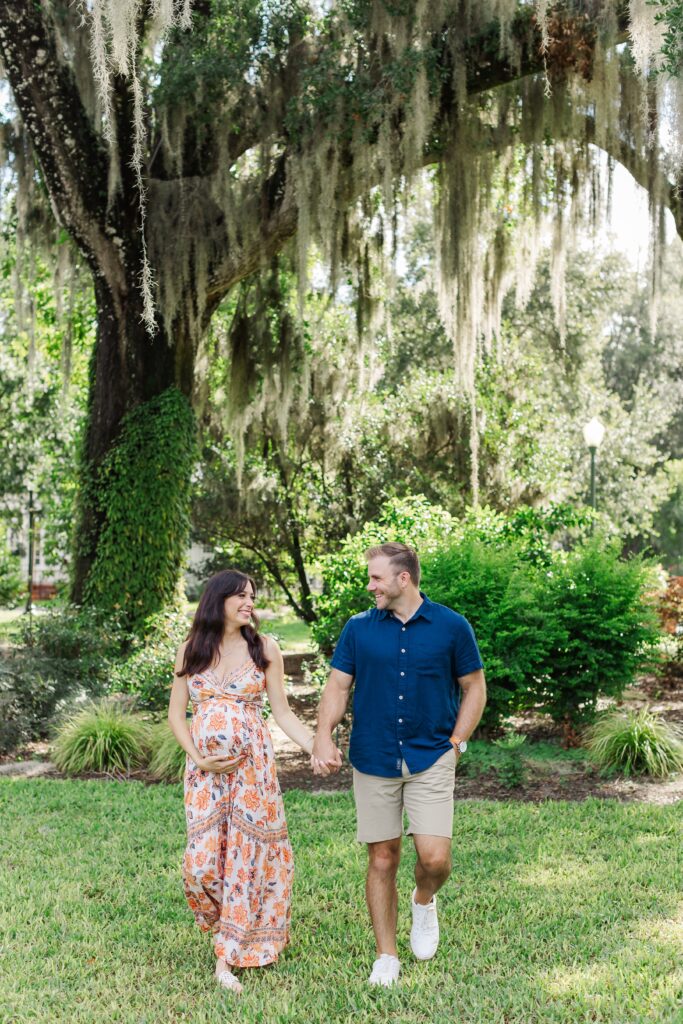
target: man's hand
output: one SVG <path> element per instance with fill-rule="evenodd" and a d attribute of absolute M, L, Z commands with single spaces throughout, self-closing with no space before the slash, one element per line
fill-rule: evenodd
<path fill-rule="evenodd" d="M 314 774 L 319 775 L 325 775 L 338 772 L 342 764 L 342 753 L 335 745 L 330 737 L 324 737 L 317 734 L 316 735 L 311 756 L 311 766 Z"/>

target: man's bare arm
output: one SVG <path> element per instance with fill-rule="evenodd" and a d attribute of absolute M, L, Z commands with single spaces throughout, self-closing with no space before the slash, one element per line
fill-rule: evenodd
<path fill-rule="evenodd" d="M 333 771 L 338 770 L 341 765 L 341 756 L 332 739 L 332 732 L 340 722 L 344 715 L 354 677 L 337 669 L 332 669 L 320 701 L 317 728 L 311 759 L 311 763 L 314 773 L 321 774 L 321 767 L 325 765 Z"/>
<path fill-rule="evenodd" d="M 451 738 L 451 742 L 466 740 L 471 736 L 481 719 L 486 703 L 486 685 L 484 673 L 481 669 L 458 678 L 463 694 L 457 718 Z"/>

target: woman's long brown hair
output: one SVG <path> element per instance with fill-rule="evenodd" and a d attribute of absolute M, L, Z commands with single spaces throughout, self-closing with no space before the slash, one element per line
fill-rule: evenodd
<path fill-rule="evenodd" d="M 218 654 L 225 627 L 224 602 L 226 598 L 240 593 L 249 583 L 256 597 L 256 588 L 252 578 L 238 570 L 226 569 L 216 574 L 208 580 L 203 591 L 188 635 L 182 668 L 177 674 L 181 676 L 189 676 L 200 672 L 214 664 Z M 242 626 L 240 631 L 247 643 L 250 656 L 259 669 L 265 670 L 269 664 L 262 636 L 258 632 L 259 623 L 257 615 L 252 613 L 252 624 Z"/>

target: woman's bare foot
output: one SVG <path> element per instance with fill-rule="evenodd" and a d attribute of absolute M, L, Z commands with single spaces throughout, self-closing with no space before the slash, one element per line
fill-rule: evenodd
<path fill-rule="evenodd" d="M 242 993 L 242 985 L 231 971 L 225 960 L 221 959 L 217 959 L 215 974 L 218 984 L 225 988 L 238 994 Z"/>

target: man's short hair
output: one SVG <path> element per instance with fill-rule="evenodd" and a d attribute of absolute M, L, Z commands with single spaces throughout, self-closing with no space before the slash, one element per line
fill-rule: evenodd
<path fill-rule="evenodd" d="M 389 558 L 391 566 L 396 569 L 398 573 L 405 571 L 409 572 L 412 581 L 415 586 L 419 586 L 420 578 L 420 564 L 416 551 L 408 545 L 396 542 L 391 542 L 369 548 L 365 553 L 366 561 L 376 557 L 385 556 Z"/>

